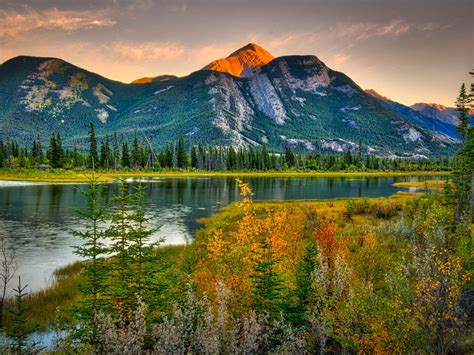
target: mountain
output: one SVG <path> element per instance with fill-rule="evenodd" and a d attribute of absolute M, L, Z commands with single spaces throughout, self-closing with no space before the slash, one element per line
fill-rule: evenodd
<path fill-rule="evenodd" d="M 459 134 L 456 129 L 458 122 L 459 122 L 458 115 L 454 108 L 448 108 L 441 105 L 429 104 L 434 106 L 424 106 L 428 104 L 416 104 L 411 106 L 407 106 L 391 100 L 372 89 L 369 89 L 365 91 L 387 107 L 397 112 L 409 121 L 424 128 L 435 132 L 439 132 L 447 135 L 455 139 L 459 139 Z M 443 107 L 444 110 L 437 109 L 434 107 Z"/>
<path fill-rule="evenodd" d="M 90 121 L 94 122 L 99 137 L 116 131 L 121 136 L 130 139 L 136 130 L 140 135 L 146 135 L 155 146 L 161 146 L 183 135 L 197 143 L 239 147 L 267 144 L 270 149 L 282 150 L 289 146 L 298 150 L 341 152 L 357 149 L 358 141 L 362 142 L 365 151 L 373 154 L 405 156 L 424 156 L 452 153 L 458 141 L 433 127 L 428 128 L 408 118 L 395 108 L 368 94 L 344 74 L 330 69 L 314 55 L 275 57 L 256 44 L 249 44 L 224 59 L 220 59 L 185 77 L 161 76 L 127 84 L 113 81 L 56 58 L 15 57 L 0 66 L 0 138 L 14 138 L 24 143 L 29 142 L 38 134 L 46 145 L 52 132 L 61 132 L 65 145 L 87 147 L 87 126 Z"/>
<path fill-rule="evenodd" d="M 173 75 L 160 75 L 162 76 L 152 77 L 143 77 L 135 80 L 130 83 L 134 84 L 145 84 L 147 83 L 158 82 L 173 81 L 178 78 L 177 77 Z"/>
<path fill-rule="evenodd" d="M 249 43 L 249 44 L 234 52 L 226 58 L 216 60 L 204 67 L 202 70 L 209 70 L 227 73 L 237 77 L 251 77 L 257 74 L 263 66 L 271 62 L 274 58 L 271 54 L 261 47 L 253 43 Z"/>
<path fill-rule="evenodd" d="M 416 103 L 416 104 L 409 106 L 414 110 L 419 112 L 423 115 L 430 118 L 456 126 L 459 124 L 459 115 L 458 111 L 454 108 L 444 106 L 439 104 L 431 103 Z M 468 113 L 472 118 L 474 115 L 474 109 L 470 109 Z"/>

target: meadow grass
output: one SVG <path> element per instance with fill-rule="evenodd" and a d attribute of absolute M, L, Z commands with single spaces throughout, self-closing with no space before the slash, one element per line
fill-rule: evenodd
<path fill-rule="evenodd" d="M 398 182 L 394 183 L 393 186 L 407 188 L 415 188 L 423 190 L 432 190 L 441 191 L 443 190 L 446 183 L 446 181 L 444 180 L 425 180 L 427 181 L 422 181 L 414 182 L 416 181 Z"/>
<path fill-rule="evenodd" d="M 99 181 L 106 182 L 112 181 L 120 178 L 149 177 L 371 177 L 390 177 L 413 176 L 433 176 L 431 175 L 444 176 L 451 174 L 447 171 L 378 171 L 356 172 L 338 172 L 298 171 L 222 171 L 186 171 L 100 171 L 95 173 Z M 33 169 L 0 169 L 0 180 L 9 181 L 50 182 L 63 183 L 77 183 L 88 182 L 93 172 L 89 171 L 57 169 L 49 169 L 45 170 Z"/>

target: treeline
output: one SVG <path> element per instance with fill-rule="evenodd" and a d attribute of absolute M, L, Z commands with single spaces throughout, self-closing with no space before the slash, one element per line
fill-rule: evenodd
<path fill-rule="evenodd" d="M 343 154 L 301 153 L 287 147 L 284 153 L 269 151 L 266 146 L 242 148 L 195 145 L 191 141 L 187 142 L 181 136 L 176 144 L 169 143 L 159 150 L 154 150 L 146 139 L 140 140 L 136 133 L 130 147 L 127 140 L 120 140 L 117 134 L 107 135 L 99 142 L 96 137 L 92 122 L 89 127 L 89 147 L 87 151 L 81 151 L 75 146 L 71 149 L 64 149 L 60 133 L 51 135 L 49 144 L 46 151 L 38 139 L 33 140 L 31 147 L 21 146 L 15 141 L 0 142 L 0 168 L 83 168 L 107 170 L 131 169 L 136 170 L 191 169 L 214 171 L 235 171 L 250 170 L 267 171 L 298 170 L 331 171 L 400 170 L 406 171 L 417 170 L 450 170 L 451 158 L 445 157 L 430 159 L 389 158 L 362 154 L 363 148 L 360 142 L 356 155 L 349 151 Z"/>

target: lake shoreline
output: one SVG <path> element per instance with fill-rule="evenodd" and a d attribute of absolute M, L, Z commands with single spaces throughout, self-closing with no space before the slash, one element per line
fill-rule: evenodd
<path fill-rule="evenodd" d="M 452 173 L 448 171 L 385 171 L 331 172 L 309 171 L 261 171 L 259 172 L 253 171 L 166 171 L 153 172 L 147 171 L 114 171 L 100 172 L 94 172 L 100 182 L 111 182 L 120 178 L 141 178 L 145 177 L 154 178 L 159 178 L 218 177 L 238 177 L 242 178 L 251 177 L 286 177 L 290 178 L 321 177 L 391 177 L 416 176 L 448 176 Z M 22 169 L 0 169 L 0 181 L 11 181 L 53 183 L 87 183 L 90 179 L 93 173 L 92 171 L 52 170 Z"/>

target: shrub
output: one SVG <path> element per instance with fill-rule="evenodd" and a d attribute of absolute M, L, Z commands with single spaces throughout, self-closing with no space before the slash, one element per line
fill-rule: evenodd
<path fill-rule="evenodd" d="M 349 199 L 346 205 L 346 215 L 350 217 L 354 215 L 366 214 L 369 212 L 370 208 L 370 204 L 368 200 L 366 199 Z"/>
<path fill-rule="evenodd" d="M 369 208 L 370 212 L 374 217 L 388 219 L 394 216 L 402 209 L 401 205 L 396 203 L 390 202 L 375 202 Z"/>

